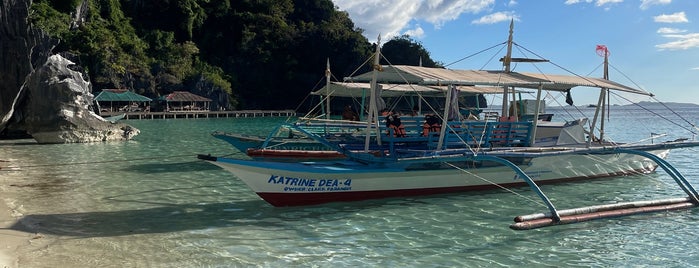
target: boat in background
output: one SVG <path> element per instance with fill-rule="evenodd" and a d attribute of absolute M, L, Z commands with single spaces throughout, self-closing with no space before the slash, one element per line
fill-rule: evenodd
<path fill-rule="evenodd" d="M 236 133 L 231 133 L 219 131 L 215 131 L 211 135 L 216 138 L 227 142 L 234 147 L 242 152 L 246 152 L 250 149 L 265 149 L 263 148 L 282 150 L 303 150 L 322 151 L 333 150 L 329 148 L 311 139 L 296 135 L 279 136 L 273 135 L 266 137 Z"/>
<path fill-rule="evenodd" d="M 693 206 L 699 204 L 699 195 L 683 176 L 664 160 L 671 149 L 699 146 L 699 142 L 683 139 L 660 143 L 614 143 L 604 139 L 604 113 L 608 91 L 616 91 L 648 96 L 653 94 L 608 80 L 606 51 L 604 78 L 598 78 L 568 75 L 511 72 L 510 62 L 545 62 L 541 60 L 512 58 L 512 27 L 511 23 L 507 52 L 503 60 L 505 71 L 457 70 L 411 66 L 382 66 L 370 72 L 347 78 L 349 82 L 366 82 L 370 83 L 369 104 L 362 143 L 340 139 L 332 139 L 309 130 L 305 124 L 290 124 L 289 128 L 345 155 L 347 159 L 328 161 L 311 161 L 284 163 L 273 161 L 253 161 L 203 155 L 197 156 L 230 172 L 244 182 L 264 200 L 275 206 L 296 206 L 403 196 L 410 196 L 523 186 L 530 186 L 550 209 L 545 217 L 524 217 L 523 223 L 517 223 L 515 229 L 524 229 L 573 222 L 566 217 L 572 216 L 582 220 L 603 217 L 594 213 L 598 208 L 584 208 L 570 214 L 558 211 L 537 185 L 548 183 L 649 173 L 659 167 L 668 172 L 689 197 L 678 205 L 648 206 L 645 211 L 684 207 L 687 201 Z M 437 114 L 439 127 L 425 133 L 423 125 L 397 127 L 382 124 L 377 107 L 376 87 L 378 83 L 430 86 L 446 86 L 444 112 Z M 510 110 L 517 102 L 508 100 L 510 93 L 515 100 L 515 88 L 537 89 L 532 118 L 540 118 L 543 91 L 566 92 L 578 87 L 597 88 L 600 93 L 598 106 L 588 130 L 584 128 L 589 120 L 583 119 L 557 123 L 538 120 L 523 120 L 518 107 Z M 503 103 L 501 115 L 497 121 L 468 120 L 458 116 L 457 87 L 499 86 L 503 88 Z M 341 127 L 327 122 L 311 125 L 315 128 Z M 373 66 L 379 66 L 380 48 L 378 44 Z M 614 213 L 602 213 L 607 216 L 624 215 L 617 207 Z"/>
<path fill-rule="evenodd" d="M 103 118 L 112 123 L 116 123 L 117 121 L 122 120 L 125 116 L 126 114 L 124 113 L 116 115 Z"/>

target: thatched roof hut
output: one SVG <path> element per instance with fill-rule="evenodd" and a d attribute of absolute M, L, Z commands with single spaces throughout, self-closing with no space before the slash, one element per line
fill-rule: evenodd
<path fill-rule="evenodd" d="M 175 110 L 208 110 L 212 100 L 186 91 L 175 91 L 172 93 L 168 94 L 161 97 L 161 99 L 166 101 L 167 103 L 168 110 L 172 109 Z"/>

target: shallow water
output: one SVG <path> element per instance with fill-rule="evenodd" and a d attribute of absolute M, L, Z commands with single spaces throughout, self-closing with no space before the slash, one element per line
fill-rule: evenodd
<path fill-rule="evenodd" d="M 508 228 L 514 216 L 546 211 L 535 195 L 527 188 L 413 198 L 398 198 L 291 208 L 275 208 L 263 201 L 232 175 L 210 164 L 196 159 L 198 153 L 246 157 L 227 144 L 210 136 L 213 130 L 237 131 L 252 134 L 267 134 L 282 118 L 234 118 L 228 119 L 194 119 L 125 121 L 142 131 L 133 141 L 90 144 L 39 145 L 13 142 L 0 143 L 0 159 L 9 161 L 0 172 L 0 188 L 3 200 L 20 213 L 16 216 L 23 223 L 14 228 L 41 235 L 19 250 L 21 267 L 219 267 L 264 266 L 338 267 L 355 266 L 395 267 L 568 266 L 599 267 L 622 266 L 659 266 L 686 267 L 697 266 L 698 248 L 691 245 L 699 241 L 696 234 L 697 209 L 615 218 L 527 231 L 515 231 Z M 671 179 L 661 171 L 655 174 L 542 186 L 558 208 L 647 199 L 684 196 Z M 675 125 L 661 123 L 643 111 L 613 112 L 608 135 L 617 141 L 631 141 L 648 137 L 650 132 L 665 133 Z M 695 185 L 699 185 L 696 149 L 673 150 L 668 159 Z M 680 111 L 695 125 L 699 119 L 699 111 Z M 661 140 L 671 140 L 682 136 L 672 135 Z"/>

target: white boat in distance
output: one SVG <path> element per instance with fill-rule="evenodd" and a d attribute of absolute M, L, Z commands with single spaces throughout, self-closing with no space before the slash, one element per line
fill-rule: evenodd
<path fill-rule="evenodd" d="M 699 146 L 699 142 L 683 140 L 651 144 L 619 144 L 603 140 L 604 130 L 595 133 L 598 120 L 603 117 L 607 90 L 651 96 L 653 94 L 608 80 L 606 71 L 607 53 L 605 53 L 605 79 L 572 75 L 542 74 L 511 72 L 508 63 L 518 59 L 511 58 L 512 35 L 510 30 L 507 55 L 503 59 L 505 71 L 457 70 L 411 66 L 383 66 L 371 72 L 345 79 L 352 82 L 401 83 L 428 86 L 448 86 L 453 89 L 460 86 L 495 86 L 504 87 L 502 117 L 496 122 L 467 122 L 463 120 L 452 121 L 448 118 L 451 90 L 446 90 L 446 102 L 440 131 L 428 137 L 436 136 L 435 142 L 424 142 L 425 136 L 412 138 L 408 135 L 396 136 L 392 129 L 388 136 L 378 124 L 373 89 L 370 95 L 366 147 L 364 151 L 348 150 L 345 144 L 329 142 L 320 136 L 308 133 L 310 137 L 347 155 L 349 159 L 333 161 L 285 163 L 267 161 L 253 161 L 203 155 L 198 157 L 225 169 L 243 181 L 264 200 L 275 206 L 315 205 L 329 202 L 352 201 L 391 197 L 425 195 L 530 185 L 549 206 L 553 222 L 560 222 L 561 217 L 536 184 L 627 175 L 652 172 L 659 166 L 668 171 L 695 204 L 699 202 L 694 188 L 664 160 L 671 149 Z M 534 118 L 538 118 L 542 91 L 568 92 L 575 87 L 599 87 L 600 96 L 591 130 L 585 130 L 581 124 L 566 124 L 559 128 L 560 136 L 568 138 L 537 142 L 537 131 L 549 126 L 538 120 L 513 122 L 520 118 L 516 109 L 508 109 L 508 93 L 514 98 L 514 87 L 538 90 Z M 388 143 L 390 149 L 379 151 L 369 150 L 369 141 Z M 374 66 L 378 66 L 379 50 L 377 45 Z M 397 146 L 417 142 L 417 148 Z M 297 130 L 303 132 L 303 125 L 297 125 Z"/>

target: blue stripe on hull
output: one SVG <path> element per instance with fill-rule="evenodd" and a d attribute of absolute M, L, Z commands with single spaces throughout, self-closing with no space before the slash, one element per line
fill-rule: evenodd
<path fill-rule="evenodd" d="M 310 172 L 322 174 L 326 174 L 330 173 L 334 174 L 351 173 L 378 172 L 390 172 L 405 171 L 400 167 L 392 167 L 392 168 L 381 166 L 374 167 L 352 161 L 344 161 L 340 160 L 336 161 L 306 162 L 290 162 L 254 161 L 219 157 L 215 161 L 237 165 L 261 168 L 297 172 Z"/>

